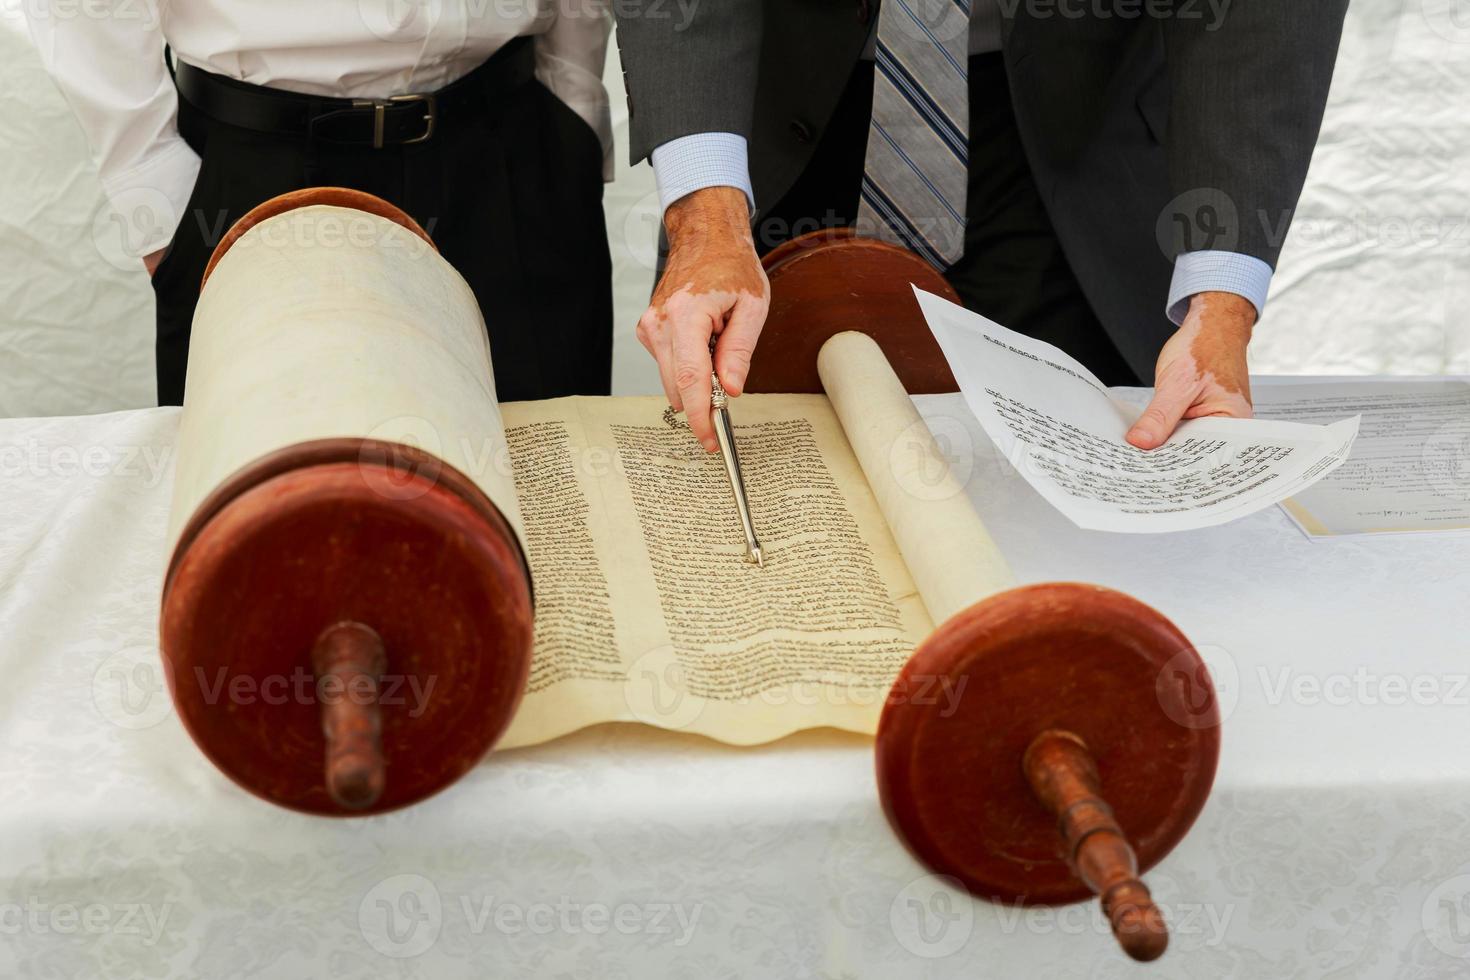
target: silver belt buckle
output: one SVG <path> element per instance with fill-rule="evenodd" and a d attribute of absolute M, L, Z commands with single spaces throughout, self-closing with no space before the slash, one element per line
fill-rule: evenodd
<path fill-rule="evenodd" d="M 431 138 L 435 130 L 437 118 L 437 108 L 435 96 L 429 93 L 411 93 L 392 96 L 385 100 L 355 100 L 353 106 L 373 109 L 373 148 L 380 149 L 384 146 L 385 113 L 392 103 L 418 102 L 423 104 L 425 111 L 423 117 L 425 124 L 423 133 L 412 138 L 400 141 L 399 145 L 405 145 L 424 142 Z"/>

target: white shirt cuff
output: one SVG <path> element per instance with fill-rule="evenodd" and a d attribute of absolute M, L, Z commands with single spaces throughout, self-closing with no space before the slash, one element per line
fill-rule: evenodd
<path fill-rule="evenodd" d="M 727 133 L 704 133 L 681 137 L 662 144 L 652 151 L 651 160 L 659 192 L 661 213 L 672 203 L 694 191 L 713 186 L 732 186 L 743 191 L 754 210 L 753 191 L 749 173 L 747 142 L 743 136 Z"/>
<path fill-rule="evenodd" d="M 138 257 L 149 254 L 168 245 L 182 220 L 200 170 L 201 159 L 181 137 L 161 139 L 141 163 L 119 174 L 103 176 L 103 189 L 115 214 L 122 218 L 123 250 Z"/>
<path fill-rule="evenodd" d="M 1263 312 L 1272 276 L 1271 266 L 1259 258 L 1239 253 L 1220 250 L 1201 250 L 1181 253 L 1176 259 L 1166 310 L 1169 319 L 1177 325 L 1181 324 L 1187 315 L 1190 297 L 1205 291 L 1231 292 L 1254 304 L 1258 320 Z"/>

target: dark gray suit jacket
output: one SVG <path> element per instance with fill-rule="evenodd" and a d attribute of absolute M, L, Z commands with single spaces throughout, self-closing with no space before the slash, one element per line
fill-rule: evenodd
<path fill-rule="evenodd" d="M 1130 364 L 1146 379 L 1172 326 L 1162 313 L 1177 252 L 1210 249 L 1240 252 L 1276 265 L 1320 128 L 1348 0 L 1233 0 L 1218 20 L 1204 0 L 1173 0 L 1169 16 L 1095 16 L 1094 4 L 1002 0 L 1005 59 L 1017 123 L 1038 188 L 1087 299 Z M 757 207 L 777 202 L 805 166 L 869 34 L 877 3 L 854 0 L 702 0 L 682 31 L 671 21 L 619 15 L 618 36 L 631 103 L 632 159 L 638 161 L 667 139 L 698 132 L 731 131 L 748 136 Z M 1149 10 L 1159 4 L 1114 2 L 1112 11 Z M 1062 16 L 1062 6 L 1086 15 Z"/>

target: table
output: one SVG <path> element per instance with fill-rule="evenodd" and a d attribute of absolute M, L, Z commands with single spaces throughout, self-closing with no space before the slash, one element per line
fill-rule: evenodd
<path fill-rule="evenodd" d="M 1470 629 L 1470 538 L 1452 535 L 1306 540 L 1276 507 L 1224 527 L 1155 537 L 1080 531 L 1051 509 L 996 454 L 957 395 L 917 400 L 1021 581 L 1085 579 L 1126 591 L 1166 612 L 1196 643 L 1216 674 L 1227 719 L 1216 791 L 1190 836 L 1147 879 L 1171 921 L 1173 944 L 1163 960 L 1145 968 L 1123 958 L 1091 905 L 1025 911 L 969 901 L 930 876 L 895 841 L 876 802 L 870 739 L 830 732 L 809 732 L 760 749 L 740 749 L 634 726 L 606 726 L 533 748 L 494 754 L 450 791 L 407 811 L 354 822 L 308 818 L 273 808 L 232 785 L 198 753 L 173 714 L 158 665 L 156 623 L 177 409 L 0 422 L 0 976 L 56 978 L 205 977 L 844 977 L 1460 977 L 1470 968 Z"/>

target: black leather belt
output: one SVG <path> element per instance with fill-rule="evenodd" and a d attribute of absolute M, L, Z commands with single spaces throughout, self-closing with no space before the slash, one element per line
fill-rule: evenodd
<path fill-rule="evenodd" d="M 432 138 L 440 125 L 489 111 L 498 99 L 534 77 L 534 55 L 530 37 L 514 38 L 472 72 L 435 92 L 396 95 L 381 99 L 352 99 L 314 96 L 245 83 L 177 61 L 174 78 L 181 97 L 206 116 L 226 124 L 258 132 L 291 137 L 378 148 L 424 142 Z"/>

